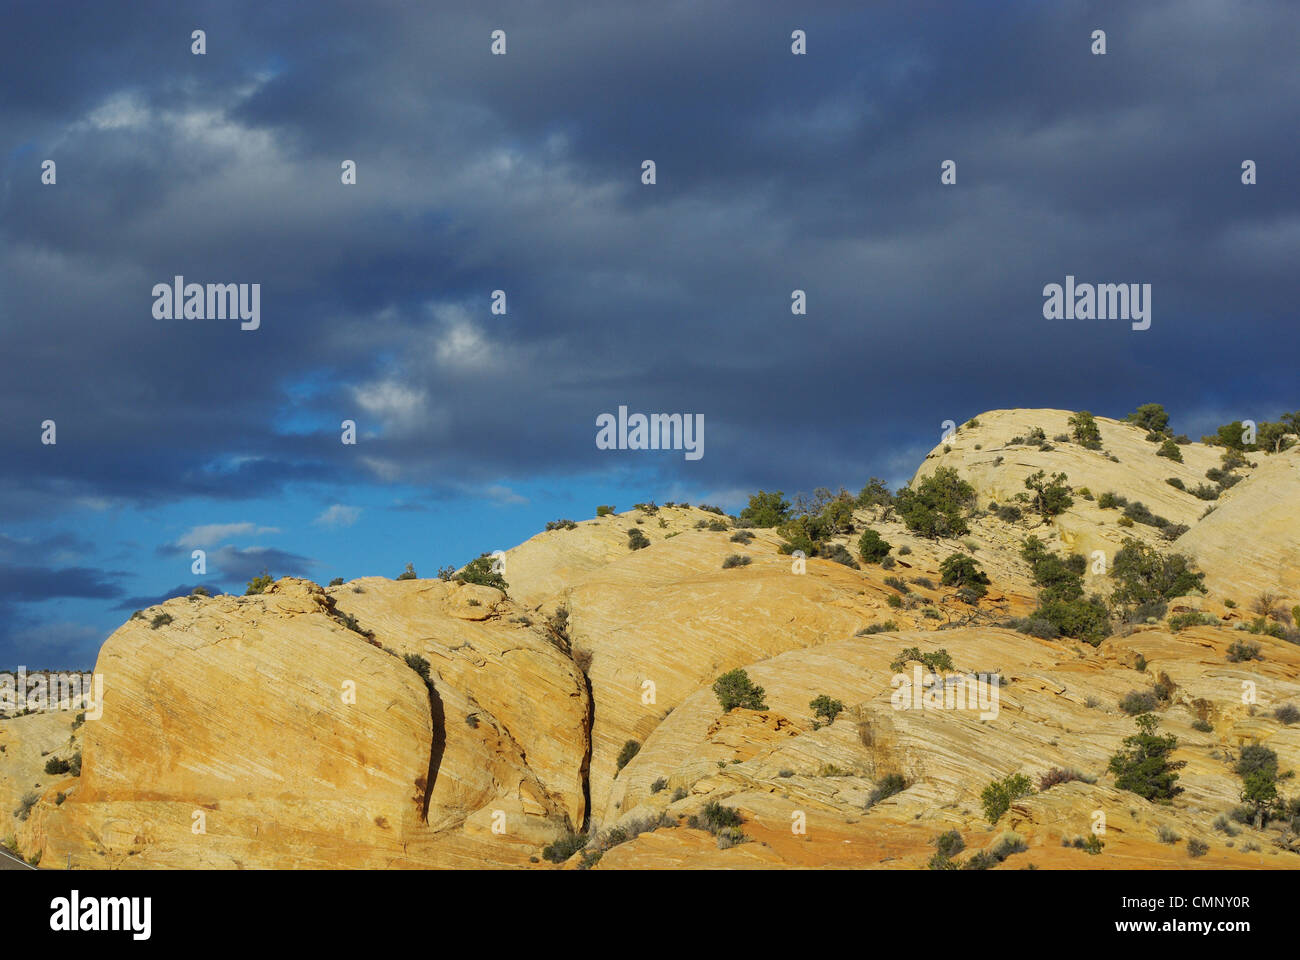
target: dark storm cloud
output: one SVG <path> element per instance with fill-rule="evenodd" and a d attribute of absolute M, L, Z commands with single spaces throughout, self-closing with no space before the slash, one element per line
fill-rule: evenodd
<path fill-rule="evenodd" d="M 269 496 L 293 483 L 411 480 L 445 493 L 504 479 L 614 467 L 616 457 L 594 450 L 595 416 L 625 403 L 631 410 L 705 413 L 705 459 L 642 456 L 636 467 L 719 489 L 861 482 L 869 472 L 904 478 L 946 421 L 1002 406 L 1086 407 L 1116 416 L 1145 400 L 1273 418 L 1294 385 L 1294 351 L 1263 348 L 1280 339 L 1294 345 L 1291 274 L 1300 240 L 1293 4 L 1107 5 L 823 5 L 815 15 L 773 4 L 644 5 L 518 4 L 447 11 L 440 5 L 121 5 L 110 17 L 49 4 L 8 13 L 0 60 L 0 269 L 6 354 L 20 359 L 0 384 L 3 515 L 56 511 L 80 496 L 142 501 Z M 1043 321 L 1041 288 L 1064 277 L 1154 284 L 1154 326 Z M 245 334 L 234 321 L 154 321 L 149 289 L 179 273 L 196 282 L 261 282 L 263 328 Z M 507 317 L 488 315 L 488 293 L 500 286 L 511 298 Z M 809 56 L 790 56 L 789 31 L 809 30 Z M 39 186 L 39 160 L 58 160 L 59 185 Z M 488 56 L 488 33 L 508 30 L 508 56 Z M 958 187 L 939 187 L 941 160 L 958 161 Z M 808 290 L 809 316 L 790 315 L 790 290 Z M 342 418 L 358 420 L 358 446 L 337 442 Z M 207 57 L 188 54 L 193 27 L 208 30 Z M 358 186 L 338 184 L 340 160 L 358 161 Z M 1088 34 L 1106 28 L 1109 54 L 1090 56 Z M 1258 161 L 1260 186 L 1241 186 L 1239 164 Z M 59 422 L 57 447 L 38 444 L 43 419 Z M 641 160 L 658 162 L 658 186 L 639 185 Z M 269 565 L 234 557 L 235 580 Z M 309 561 L 287 555 L 268 564 L 284 573 Z M 322 387 L 298 398 L 290 386 L 307 377 Z"/>
<path fill-rule="evenodd" d="M 168 600 L 178 597 L 190 595 L 199 584 L 179 584 L 170 589 L 156 595 L 127 597 L 113 608 L 117 610 L 140 610 L 163 603 Z M 213 597 L 223 592 L 221 586 L 213 583 L 201 584 Z"/>
<path fill-rule="evenodd" d="M 0 578 L 5 600 L 34 602 L 58 598 L 82 598 L 105 599 L 120 596 L 123 590 L 116 581 L 123 575 L 119 572 L 85 566 L 92 557 L 96 548 L 90 542 L 67 531 L 60 531 L 38 538 L 16 538 L 0 532 Z"/>
<path fill-rule="evenodd" d="M 240 548 L 225 546 L 209 554 L 209 561 L 213 573 L 220 576 L 227 582 L 240 583 L 245 582 L 260 574 L 273 570 L 276 578 L 287 576 L 307 577 L 316 564 L 314 560 L 283 550 L 259 547 Z"/>
<path fill-rule="evenodd" d="M 4 563 L 0 563 L 0 580 L 4 585 L 5 595 L 11 599 L 21 601 L 37 601 L 54 598 L 112 598 L 122 595 L 121 587 L 107 578 L 103 570 L 82 567 L 46 568 Z"/>

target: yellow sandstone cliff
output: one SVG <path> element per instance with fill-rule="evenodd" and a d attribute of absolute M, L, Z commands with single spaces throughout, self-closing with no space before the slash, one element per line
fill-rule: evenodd
<path fill-rule="evenodd" d="M 813 558 L 796 574 L 774 530 L 758 529 L 748 544 L 700 526 L 721 518 L 695 507 L 634 510 L 539 534 L 505 554 L 509 591 L 447 581 L 364 578 L 330 589 L 286 577 L 259 596 L 174 599 L 124 624 L 105 642 L 95 669 L 104 676 L 103 716 L 73 731 L 69 714 L 32 715 L 0 721 L 0 810 L 22 855 L 73 867 L 515 867 L 553 870 L 542 849 L 584 828 L 603 852 L 596 868 L 757 867 L 926 867 L 937 834 L 957 829 L 969 852 L 987 849 L 1012 830 L 1029 846 L 1003 867 L 1300 867 L 1300 846 L 1285 829 L 1213 824 L 1240 801 L 1232 761 L 1243 744 L 1263 742 L 1278 753 L 1282 771 L 1300 768 L 1300 726 L 1273 718 L 1275 707 L 1300 701 L 1300 645 L 1238 631 L 1259 594 L 1274 593 L 1284 611 L 1300 601 L 1300 450 L 1265 456 L 1213 505 L 1168 484 L 1173 476 L 1192 489 L 1219 460 L 1219 449 L 1189 443 L 1181 464 L 1159 457 L 1138 427 L 1099 417 L 1104 450 L 1008 443 L 1039 425 L 1049 438 L 1068 431 L 1068 410 L 1012 410 L 984 413 L 925 458 L 917 478 L 949 465 L 976 488 L 980 505 L 1010 502 L 1035 470 L 1067 473 L 1075 504 L 1050 523 L 977 516 L 963 541 L 922 539 L 872 507 L 856 511 L 854 534 L 839 538 L 855 556 L 858 531 L 869 525 L 894 546 L 892 571 Z M 1037 591 L 1019 547 L 1031 532 L 1059 551 L 1112 556 L 1129 537 L 1196 558 L 1209 592 L 1172 602 L 1169 613 L 1204 610 L 1222 624 L 1173 630 L 1166 621 L 1131 626 L 1099 644 L 1041 639 L 996 625 L 1033 610 Z M 1135 727 L 1118 700 L 1167 680 L 1160 731 L 1178 736 L 1182 795 L 1162 806 L 1116 788 L 1106 762 Z M 948 651 L 957 671 L 1001 674 L 997 711 L 895 709 L 892 662 L 904 647 Z M 979 800 L 988 782 L 1019 771 L 1036 780 L 1051 768 L 1075 768 L 1086 777 L 1020 799 L 992 826 Z M 940 584 L 939 563 L 955 550 L 973 555 L 993 584 L 975 607 Z M 1123 527 L 1096 499 L 1109 490 L 1189 529 L 1171 543 L 1150 526 Z M 765 689 L 765 709 L 723 712 L 710 684 L 736 666 Z M 731 844 L 689 821 L 713 801 L 741 812 L 745 842 Z M 83 750 L 80 777 L 45 776 L 45 752 Z M 808 702 L 822 693 L 845 705 L 831 724 L 814 718 Z M 1100 814 L 1107 828 L 1099 855 L 1065 844 L 1089 835 Z M 1244 637 L 1259 645 L 1263 659 L 1230 663 L 1226 649 Z M 907 602 L 891 607 L 887 575 L 908 582 Z M 873 792 L 892 774 L 907 788 L 873 804 Z M 34 788 L 41 798 L 22 821 L 9 813 Z M 628 550 L 628 527 L 650 539 L 648 549 Z M 1106 592 L 1105 577 L 1088 573 L 1088 589 Z M 749 565 L 722 568 L 731 553 L 751 558 Z M 1206 855 L 1190 857 L 1188 840 L 1208 843 Z M 638 749 L 619 769 L 629 741 Z M 154 630 L 156 612 L 173 619 Z"/>

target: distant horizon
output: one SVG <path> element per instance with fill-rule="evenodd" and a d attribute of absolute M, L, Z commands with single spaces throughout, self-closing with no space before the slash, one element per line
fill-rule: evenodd
<path fill-rule="evenodd" d="M 438 566 L 453 566 L 457 569 L 487 550 L 476 550 L 460 560 L 421 569 L 421 564 L 406 560 L 395 560 L 391 565 L 394 569 L 388 573 L 377 571 L 355 572 L 349 575 L 337 574 L 327 577 L 296 570 L 284 571 L 266 570 L 274 580 L 289 577 L 304 579 L 326 586 L 336 576 L 343 576 L 344 582 L 369 577 L 384 577 L 395 580 L 406 562 L 412 562 L 420 579 L 437 579 Z M 569 514 L 552 516 L 533 510 L 530 520 L 519 521 L 519 532 L 514 539 L 499 545 L 493 549 L 510 550 L 542 532 L 549 520 L 570 519 L 576 522 L 595 518 L 596 507 L 611 500 L 597 497 L 591 502 L 585 517 L 572 510 Z M 204 587 L 214 596 L 244 596 L 248 583 L 235 583 L 228 589 L 213 579 L 201 579 L 191 584 L 181 584 L 154 597 L 135 597 L 126 599 L 141 601 L 138 610 L 191 594 L 196 587 Z M 811 496 L 817 488 L 824 487 L 833 491 L 842 488 L 854 492 L 878 475 L 873 474 L 851 485 L 841 482 L 778 491 L 792 502 L 801 496 Z M 760 491 L 755 487 L 737 499 L 720 498 L 712 505 L 708 497 L 678 501 L 697 507 L 706 504 L 723 507 L 729 515 L 736 515 L 747 504 L 749 495 Z M 636 503 L 653 502 L 662 504 L 672 498 L 642 497 L 612 504 L 618 514 L 633 510 Z M 92 669 L 99 650 L 98 643 L 91 652 L 89 664 L 84 667 L 34 668 L 29 664 L 22 664 L 31 672 L 56 672 Z M 924 462 L 923 453 L 912 470 L 903 480 L 880 477 L 893 492 L 908 484 L 911 478 Z M 1033 411 L 1038 410 L 1070 410 L 1064 407 L 1004 407 L 981 410 L 971 416 L 977 418 L 997 410 Z M 109 609 L 122 612 L 115 625 L 106 632 L 100 643 L 114 630 L 129 620 L 130 614 L 125 612 L 125 600 Z M 1126 415 L 1115 416 L 1092 409 L 1094 416 L 1123 423 Z M 1178 417 L 1170 413 L 1170 429 L 1175 433 L 1188 433 L 1176 428 Z M 1204 435 L 1199 430 L 1196 435 L 1187 434 L 1191 443 L 1201 443 Z M 1220 424 L 1204 427 L 1210 432 Z M 938 440 L 927 451 L 940 445 L 942 441 Z M 0 663 L 0 674 L 6 670 L 5 664 Z M 11 669 L 17 669 L 21 664 L 14 663 Z M 957 421 L 958 427 L 967 420 Z"/>

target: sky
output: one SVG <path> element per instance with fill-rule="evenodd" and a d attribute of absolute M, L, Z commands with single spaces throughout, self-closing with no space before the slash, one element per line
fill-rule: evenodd
<path fill-rule="evenodd" d="M 0 53 L 0 668 L 90 667 L 103 640 L 135 610 L 200 585 L 239 593 L 252 575 L 395 576 L 411 561 L 421 576 L 524 541 L 551 520 L 654 499 L 743 507 L 750 491 L 906 483 L 946 422 L 1005 407 L 1056 407 L 1119 417 L 1145 402 L 1164 403 L 1177 430 L 1197 438 L 1225 421 L 1274 419 L 1297 404 L 1296 264 L 1300 251 L 1299 6 L 1290 0 L 1143 2 L 798 3 L 756 2 L 193 3 L 139 1 L 128 4 L 16 3 L 6 6 Z M 1081 282 L 1151 284 L 1151 328 L 1137 332 L 1124 319 L 1044 319 L 1044 287 L 1071 275 Z M 598 449 L 596 417 L 619 410 L 703 416 L 704 452 Z M 260 326 L 244 331 L 236 318 L 158 318 L 153 289 L 180 274 L 187 282 L 260 284 Z M 191 573 L 192 550 L 206 550 L 207 575 Z M 806 314 L 792 313 L 792 291 L 806 292 Z M 505 31 L 505 55 L 492 53 L 493 31 Z M 342 443 L 344 420 L 356 422 L 356 443 Z M 1257 183 L 1242 183 L 1243 161 L 1254 161 Z"/>

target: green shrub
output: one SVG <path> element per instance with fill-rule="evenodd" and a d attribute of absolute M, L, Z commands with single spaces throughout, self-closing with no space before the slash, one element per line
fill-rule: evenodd
<path fill-rule="evenodd" d="M 575 833 L 571 831 L 560 839 L 544 847 L 542 856 L 547 860 L 554 863 L 561 863 L 567 860 L 580 850 L 585 848 L 588 838 L 586 833 Z"/>
<path fill-rule="evenodd" d="M 332 587 L 335 586 L 339 586 L 343 585 L 344 581 L 343 577 L 336 577 L 331 579 L 328 585 Z"/>
<path fill-rule="evenodd" d="M 1243 746 L 1234 767 L 1234 772 L 1244 779 L 1253 773 L 1262 772 L 1275 779 L 1278 773 L 1279 761 L 1277 753 L 1272 749 L 1261 744 L 1254 743 Z"/>
<path fill-rule="evenodd" d="M 173 622 L 173 619 L 169 613 L 161 612 L 152 617 L 151 624 L 152 629 L 157 629 Z"/>
<path fill-rule="evenodd" d="M 852 556 L 847 549 L 842 544 L 834 543 L 826 546 L 820 551 L 823 558 L 830 560 L 855 569 L 859 569 L 858 563 L 853 560 Z"/>
<path fill-rule="evenodd" d="M 408 562 L 405 567 L 404 571 L 395 578 L 398 580 L 411 580 L 418 579 L 418 576 L 413 566 L 413 563 Z"/>
<path fill-rule="evenodd" d="M 739 530 L 730 537 L 730 541 L 742 544 L 747 545 L 755 539 L 755 535 L 747 529 L 743 530 Z"/>
<path fill-rule="evenodd" d="M 764 701 L 765 692 L 761 686 L 754 685 L 743 668 L 736 668 L 717 678 L 712 687 L 723 710 L 728 711 L 740 707 L 756 710 L 764 710 L 768 709 Z"/>
<path fill-rule="evenodd" d="M 1223 447 L 1230 451 L 1236 452 L 1253 451 L 1257 449 L 1256 444 L 1247 445 L 1244 441 L 1243 437 L 1245 430 L 1242 421 L 1236 421 L 1218 427 L 1215 434 L 1210 437 L 1204 437 L 1203 442 Z"/>
<path fill-rule="evenodd" d="M 616 763 L 616 770 L 620 772 L 640 750 L 640 743 L 634 740 L 626 741 L 617 758 Z"/>
<path fill-rule="evenodd" d="M 261 574 L 254 577 L 247 584 L 246 595 L 254 595 L 263 593 L 272 585 L 273 581 L 268 572 L 265 569 Z"/>
<path fill-rule="evenodd" d="M 1274 711 L 1274 717 L 1280 722 L 1285 725 L 1290 725 L 1300 721 L 1300 710 L 1293 704 L 1288 703 L 1278 707 Z"/>
<path fill-rule="evenodd" d="M 897 773 L 890 773 L 880 780 L 872 790 L 865 804 L 865 808 L 869 809 L 884 800 L 904 791 L 908 785 L 904 777 Z"/>
<path fill-rule="evenodd" d="M 1243 784 L 1241 799 L 1246 805 L 1248 817 L 1254 820 L 1256 828 L 1260 828 L 1283 809 L 1284 805 L 1277 791 L 1279 776 L 1278 756 L 1275 751 L 1260 744 L 1251 744 L 1242 748 L 1233 771 L 1242 778 Z"/>
<path fill-rule="evenodd" d="M 23 795 L 17 808 L 13 811 L 13 815 L 21 822 L 25 822 L 27 820 L 31 810 L 39 800 L 39 794 L 32 792 L 28 792 Z"/>
<path fill-rule="evenodd" d="M 1170 759 L 1178 744 L 1177 738 L 1172 735 L 1158 736 L 1155 732 L 1160 720 L 1148 713 L 1136 717 L 1138 733 L 1124 739 L 1121 750 L 1111 757 L 1108 768 L 1115 775 L 1117 788 L 1135 793 L 1148 800 L 1165 803 L 1183 790 L 1177 785 L 1178 775 L 1176 771 L 1186 765 L 1184 761 L 1174 761 Z"/>
<path fill-rule="evenodd" d="M 1033 792 L 1033 787 L 1030 778 L 1024 774 L 1016 773 L 999 780 L 990 782 L 981 793 L 981 803 L 987 819 L 994 825 L 1010 807 L 1013 802 Z"/>
<path fill-rule="evenodd" d="M 1171 438 L 1166 438 L 1157 450 L 1157 456 L 1165 457 L 1179 463 L 1183 462 L 1183 457 L 1180 449 L 1177 443 Z"/>
<path fill-rule="evenodd" d="M 1086 568 L 1086 558 L 1074 553 L 1066 557 L 1044 551 L 1031 561 L 1033 582 L 1040 587 L 1039 598 L 1040 602 L 1060 600 L 1076 600 L 1083 595 L 1083 573 Z M 1031 555 L 1027 546 L 1022 555 L 1028 559 Z"/>
<path fill-rule="evenodd" d="M 1032 503 L 1045 522 L 1058 515 L 1074 503 L 1067 482 L 1068 478 L 1065 473 L 1056 473 L 1049 478 L 1042 469 L 1023 480 L 1025 488 L 1033 492 Z"/>
<path fill-rule="evenodd" d="M 1069 424 L 1072 429 L 1072 435 L 1076 442 L 1088 449 L 1101 449 L 1101 435 L 1097 424 L 1093 415 L 1087 411 L 1080 411 L 1069 418 Z"/>
<path fill-rule="evenodd" d="M 943 648 L 927 653 L 923 653 L 916 647 L 902 649 L 891 663 L 890 668 L 895 674 L 901 672 L 908 662 L 919 662 L 928 669 L 931 673 L 950 672 L 955 669 L 951 658 L 947 651 Z"/>
<path fill-rule="evenodd" d="M 826 695 L 822 694 L 810 701 L 809 706 L 814 712 L 814 716 L 824 718 L 828 724 L 833 723 L 838 714 L 843 711 L 844 705 L 841 701 L 832 699 Z"/>
<path fill-rule="evenodd" d="M 884 481 L 873 476 L 856 497 L 856 504 L 861 507 L 874 507 L 878 506 L 889 507 L 893 505 L 894 498 Z"/>
<path fill-rule="evenodd" d="M 1028 618 L 1031 622 L 1036 621 L 1050 623 L 1059 635 L 1081 640 L 1096 646 L 1110 633 L 1110 616 L 1105 603 L 1096 595 L 1086 599 L 1062 600 L 1052 600 L 1041 604 Z"/>
<path fill-rule="evenodd" d="M 51 757 L 47 761 L 44 768 L 46 774 L 55 776 L 65 774 L 70 770 L 71 765 L 67 760 Z"/>
<path fill-rule="evenodd" d="M 508 584 L 500 573 L 494 572 L 494 558 L 489 553 L 484 553 L 466 565 L 456 578 L 462 582 L 492 587 L 500 590 L 505 594 L 508 590 Z"/>
<path fill-rule="evenodd" d="M 716 835 L 722 830 L 739 828 L 744 822 L 743 817 L 737 809 L 723 806 L 718 801 L 708 801 L 699 815 L 690 817 L 689 826 L 695 829 L 703 829 Z"/>
<path fill-rule="evenodd" d="M 768 528 L 779 526 L 788 520 L 790 504 L 784 500 L 782 491 L 769 493 L 761 490 L 750 497 L 748 506 L 740 512 L 739 519 L 755 527 Z"/>
<path fill-rule="evenodd" d="M 1119 703 L 1120 709 L 1131 716 L 1146 713 L 1156 709 L 1158 705 L 1158 701 L 1154 693 L 1147 691 L 1131 691 L 1122 698 Z"/>
<path fill-rule="evenodd" d="M 868 527 L 863 532 L 859 540 L 859 555 L 864 562 L 877 563 L 884 559 L 891 552 L 892 546 L 881 537 L 878 532 Z"/>
<path fill-rule="evenodd" d="M 1126 539 L 1114 558 L 1109 573 L 1115 585 L 1111 597 L 1112 603 L 1122 608 L 1130 609 L 1144 602 L 1154 600 L 1166 600 L 1195 593 L 1205 594 L 1204 573 L 1193 571 L 1191 559 L 1181 554 L 1162 555 L 1152 547 L 1133 539 Z"/>
<path fill-rule="evenodd" d="M 1185 483 L 1179 478 L 1175 477 L 1171 477 L 1166 480 L 1167 484 L 1181 491 L 1186 491 Z"/>
<path fill-rule="evenodd" d="M 602 517 L 615 514 L 615 507 L 612 505 L 599 505 L 596 509 L 596 517 Z"/>
<path fill-rule="evenodd" d="M 407 653 L 404 658 L 405 663 L 418 674 L 419 674 L 426 684 L 431 683 L 430 668 L 430 663 L 426 658 L 418 654 L 412 653 Z"/>
<path fill-rule="evenodd" d="M 1134 501 L 1124 508 L 1124 517 L 1132 521 L 1146 525 L 1161 528 L 1170 525 L 1168 520 L 1153 513 L 1143 503 Z"/>
<path fill-rule="evenodd" d="M 1060 629 L 1051 621 L 1045 619 L 1032 617 L 1014 619 L 1008 622 L 1008 626 L 1022 633 L 1042 639 L 1057 639 L 1060 635 Z"/>
<path fill-rule="evenodd" d="M 1232 662 L 1243 662 L 1262 659 L 1260 655 L 1260 648 L 1257 644 L 1235 641 L 1227 648 L 1227 661 Z"/>
<path fill-rule="evenodd" d="M 1147 431 L 1162 434 L 1168 429 L 1169 417 L 1161 404 L 1155 403 L 1148 403 L 1142 405 L 1135 411 L 1126 416 L 1126 420 Z"/>
<path fill-rule="evenodd" d="M 722 569 L 728 569 L 736 567 L 748 565 L 752 563 L 752 558 L 748 556 L 744 556 L 736 554 L 732 554 L 725 558 L 722 564 Z"/>
<path fill-rule="evenodd" d="M 651 793 L 654 794 L 662 791 L 667 788 L 668 783 L 666 779 L 662 777 L 659 777 L 651 784 Z"/>
<path fill-rule="evenodd" d="M 574 529 L 579 525 L 570 519 L 562 518 L 557 520 L 547 522 L 545 528 L 547 531 L 562 530 L 569 530 Z"/>
<path fill-rule="evenodd" d="M 1185 613 L 1172 616 L 1168 620 L 1169 627 L 1174 633 L 1191 626 L 1208 625 L 1215 625 L 1219 623 L 1218 618 L 1211 615 L 1195 611 L 1190 611 Z"/>
<path fill-rule="evenodd" d="M 1189 856 L 1195 858 L 1203 856 L 1208 852 L 1209 848 L 1208 844 L 1197 838 L 1189 838 L 1187 845 L 1187 851 Z"/>
<path fill-rule="evenodd" d="M 628 548 L 634 551 L 650 546 L 650 542 L 643 532 L 634 527 L 627 530 L 628 542 Z"/>
<path fill-rule="evenodd" d="M 932 842 L 936 848 L 938 855 L 949 859 L 955 856 L 965 848 L 965 842 L 958 830 L 953 829 L 937 836 Z"/>
<path fill-rule="evenodd" d="M 1012 831 L 1006 831 L 999 839 L 991 851 L 993 857 L 999 862 L 1003 861 L 1012 855 L 1024 852 L 1028 850 L 1027 844 L 1021 836 Z"/>
<path fill-rule="evenodd" d="M 970 531 L 963 515 L 973 504 L 975 494 L 973 486 L 960 478 L 955 469 L 948 467 L 939 467 L 933 475 L 921 480 L 915 488 L 906 487 L 898 491 L 895 497 L 896 508 L 908 529 L 917 534 L 932 539 L 965 535 Z"/>
<path fill-rule="evenodd" d="M 892 632 L 898 629 L 897 622 L 890 620 L 884 622 L 870 625 L 861 629 L 856 632 L 855 636 L 865 636 L 872 635 L 884 632 Z"/>
<path fill-rule="evenodd" d="M 987 593 L 987 586 L 990 582 L 987 575 L 972 558 L 964 554 L 953 553 L 940 563 L 943 585 L 968 588 L 974 591 L 977 596 L 982 596 Z"/>
<path fill-rule="evenodd" d="M 1224 489 L 1230 488 L 1242 479 L 1228 471 L 1217 468 L 1210 468 L 1205 475 L 1211 482 Z"/>

